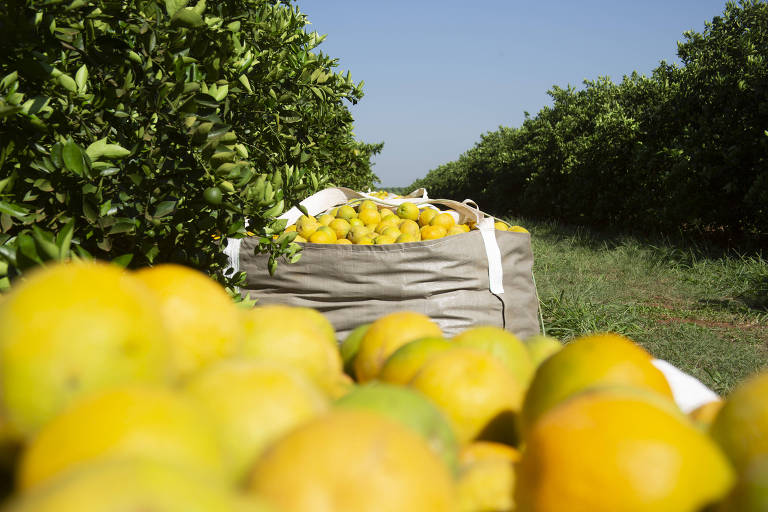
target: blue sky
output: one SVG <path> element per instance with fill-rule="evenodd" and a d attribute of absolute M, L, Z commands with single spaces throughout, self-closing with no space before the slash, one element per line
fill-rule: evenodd
<path fill-rule="evenodd" d="M 677 63 L 676 50 L 685 30 L 703 31 L 705 22 L 722 13 L 726 0 L 578 0 L 551 0 L 544 2 L 489 0 L 481 2 L 446 0 L 403 1 L 297 0 L 297 4 L 312 25 L 307 28 L 328 36 L 318 49 L 340 61 L 337 70 L 350 71 L 355 81 L 365 80 L 365 97 L 350 109 L 355 119 L 355 134 L 360 141 L 386 143 L 381 154 L 374 158 L 374 172 L 381 178 L 381 186 L 407 186 L 437 166 L 456 159 L 477 142 L 482 134 L 504 126 L 520 126 L 527 110 L 532 116 L 552 101 L 546 93 L 553 85 L 581 87 L 582 81 L 608 75 L 615 83 L 633 71 L 649 75 L 662 59 Z"/>

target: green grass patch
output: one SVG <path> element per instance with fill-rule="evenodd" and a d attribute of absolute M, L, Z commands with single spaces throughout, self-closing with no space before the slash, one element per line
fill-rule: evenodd
<path fill-rule="evenodd" d="M 516 219 L 508 219 L 531 230 L 534 256 L 534 271 L 546 332 L 566 342 L 585 333 L 604 331 L 619 332 L 633 339 L 659 358 L 664 359 L 701 380 L 718 393 L 727 394 L 738 382 L 768 366 L 768 262 L 760 253 L 740 254 L 732 250 L 725 251 L 682 240 L 652 239 L 564 226 L 556 223 Z"/>

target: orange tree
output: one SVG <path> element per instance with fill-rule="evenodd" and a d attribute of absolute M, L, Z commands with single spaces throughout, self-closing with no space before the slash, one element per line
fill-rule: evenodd
<path fill-rule="evenodd" d="M 0 7 L 0 288 L 31 266 L 73 255 L 111 260 L 136 267 L 168 260 L 184 263 L 223 277 L 227 271 L 222 246 L 228 237 L 243 237 L 250 231 L 262 236 L 260 250 L 271 252 L 273 269 L 280 255 L 293 257 L 298 247 L 287 238 L 272 239 L 284 224 L 274 218 L 331 179 L 340 184 L 371 185 L 377 178 L 371 173 L 370 156 L 382 147 L 358 142 L 352 134 L 352 117 L 346 105 L 362 98 L 362 84 L 334 70 L 338 62 L 316 49 L 323 37 L 306 31 L 307 19 L 291 2 L 268 0 L 201 0 L 187 5 L 186 0 L 6 0 Z M 229 275 L 229 283 L 242 277 Z"/>

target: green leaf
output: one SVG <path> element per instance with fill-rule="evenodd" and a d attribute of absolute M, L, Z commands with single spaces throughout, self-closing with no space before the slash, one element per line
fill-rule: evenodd
<path fill-rule="evenodd" d="M 166 216 L 174 211 L 176 205 L 176 201 L 164 201 L 159 203 L 157 207 L 153 216 L 155 218 L 160 218 Z"/>
<path fill-rule="evenodd" d="M 186 0 L 165 0 L 165 5 L 168 16 L 173 17 L 176 12 L 186 6 Z"/>
<path fill-rule="evenodd" d="M 109 234 L 117 234 L 129 232 L 133 231 L 135 228 L 135 222 L 128 220 L 121 220 L 112 225 L 109 231 Z"/>
<path fill-rule="evenodd" d="M 55 243 L 53 234 L 43 230 L 35 224 L 32 227 L 33 236 L 38 247 L 49 259 L 59 259 L 59 248 Z"/>
<path fill-rule="evenodd" d="M 17 246 L 20 253 L 33 262 L 42 265 L 43 261 L 39 255 L 35 241 L 32 237 L 25 233 L 20 233 L 17 238 Z"/>
<path fill-rule="evenodd" d="M 172 25 L 177 25 L 185 27 L 192 28 L 203 26 L 204 22 L 202 16 L 191 7 L 185 7 L 175 12 L 171 21 Z"/>
<path fill-rule="evenodd" d="M 0 89 L 5 89 L 9 88 L 18 81 L 18 75 L 17 71 L 13 71 L 13 72 L 5 76 L 0 82 Z"/>
<path fill-rule="evenodd" d="M 63 87 L 71 92 L 77 92 L 77 84 L 73 78 L 66 74 L 60 74 L 56 79 L 59 84 Z"/>
<path fill-rule="evenodd" d="M 132 253 L 128 253 L 117 257 L 111 260 L 111 263 L 115 264 L 124 268 L 128 266 L 132 260 L 134 255 Z"/>
<path fill-rule="evenodd" d="M 86 153 L 92 161 L 96 161 L 102 158 L 111 159 L 121 159 L 131 154 L 131 151 L 128 150 L 117 144 L 108 144 L 106 138 L 102 138 L 89 145 L 86 149 Z"/>
<path fill-rule="evenodd" d="M 22 219 L 29 214 L 29 210 L 24 207 L 20 205 L 4 201 L 0 201 L 0 213 L 4 213 L 13 217 L 17 218 Z"/>
<path fill-rule="evenodd" d="M 77 90 L 79 94 L 84 94 L 87 90 L 88 73 L 87 66 L 83 64 L 76 73 L 75 79 Z"/>
<path fill-rule="evenodd" d="M 58 259 L 61 260 L 66 259 L 69 255 L 72 237 L 74 232 L 75 220 L 73 217 L 59 232 L 56 237 L 56 244 L 59 250 Z"/>
<path fill-rule="evenodd" d="M 84 176 L 85 167 L 82 150 L 76 143 L 70 141 L 62 146 L 62 158 L 65 167 L 79 176 Z"/>

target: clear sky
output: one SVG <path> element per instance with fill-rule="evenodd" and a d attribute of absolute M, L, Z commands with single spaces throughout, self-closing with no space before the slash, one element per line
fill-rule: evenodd
<path fill-rule="evenodd" d="M 505 126 L 520 126 L 527 110 L 532 116 L 552 101 L 546 93 L 553 85 L 582 87 L 582 81 L 608 75 L 615 83 L 633 71 L 649 75 L 661 60 L 677 62 L 677 45 L 686 30 L 704 31 L 704 22 L 724 12 L 725 0 L 552 0 L 545 1 L 487 0 L 480 2 L 449 0 L 357 0 L 296 0 L 312 25 L 306 28 L 328 36 L 318 49 L 340 61 L 337 70 L 350 71 L 355 81 L 365 80 L 365 97 L 350 109 L 355 119 L 355 134 L 360 141 L 386 143 L 381 154 L 374 158 L 374 172 L 381 178 L 381 186 L 406 186 L 441 164 L 454 160 L 480 140 L 480 135 Z"/>

